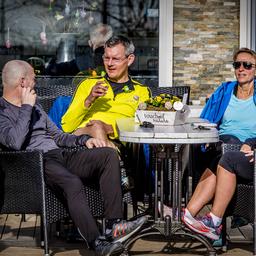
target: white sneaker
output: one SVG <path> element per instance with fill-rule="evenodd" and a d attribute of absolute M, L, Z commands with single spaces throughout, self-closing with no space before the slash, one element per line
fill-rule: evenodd
<path fill-rule="evenodd" d="M 218 240 L 220 237 L 221 232 L 222 228 L 222 225 L 215 227 L 217 226 L 214 226 L 211 216 L 208 214 L 205 215 L 205 216 L 197 218 L 194 218 L 188 217 L 185 215 L 182 216 L 182 220 L 187 227 L 193 231 L 198 233 L 209 238 L 213 240 Z"/>

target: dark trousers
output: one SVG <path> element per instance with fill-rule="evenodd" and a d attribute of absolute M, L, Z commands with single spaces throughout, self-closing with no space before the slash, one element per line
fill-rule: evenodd
<path fill-rule="evenodd" d="M 85 194 L 83 191 L 83 184 L 82 180 L 95 180 L 99 184 L 104 204 L 104 214 L 106 219 L 115 219 L 122 218 L 122 195 L 120 181 L 120 174 L 119 159 L 115 150 L 111 148 L 95 148 L 82 151 L 78 151 L 70 152 L 59 149 L 48 151 L 44 156 L 45 172 L 46 182 L 52 187 L 57 186 L 62 189 L 67 202 L 68 208 L 72 219 L 82 235 L 86 239 L 89 244 L 97 238 L 100 234 L 96 223 L 90 211 L 87 199 Z"/>
<path fill-rule="evenodd" d="M 231 152 L 226 152 L 221 158 L 219 162 L 220 165 L 228 171 L 232 173 L 236 174 L 239 183 L 243 183 L 247 181 L 247 184 L 249 181 L 253 181 L 254 169 L 254 161 L 250 163 L 251 156 L 249 157 L 245 156 L 245 153 L 240 151 L 229 151 Z"/>

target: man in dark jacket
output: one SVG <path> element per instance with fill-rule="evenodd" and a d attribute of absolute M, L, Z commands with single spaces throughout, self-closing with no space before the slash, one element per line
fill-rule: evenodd
<path fill-rule="evenodd" d="M 0 98 L 0 143 L 6 147 L 16 150 L 40 150 L 44 152 L 45 179 L 50 186 L 61 188 L 66 199 L 70 214 L 81 235 L 90 247 L 94 249 L 98 255 L 109 255 L 122 251 L 122 242 L 126 240 L 140 228 L 145 221 L 145 218 L 141 218 L 132 222 L 122 221 L 122 196 L 120 180 L 120 171 L 118 155 L 114 149 L 105 147 L 105 142 L 87 135 L 78 136 L 70 134 L 64 133 L 55 126 L 50 120 L 47 115 L 36 102 L 36 94 L 34 90 L 35 78 L 34 70 L 27 62 L 19 60 L 13 60 L 6 63 L 3 69 L 2 75 L 3 87 L 3 97 Z M 90 211 L 83 189 L 82 179 L 93 179 L 99 181 L 100 189 L 103 196 L 105 211 L 105 217 L 107 221 L 107 236 L 102 238 L 95 221 Z M 89 150 L 74 152 L 68 152 L 61 149 L 62 146 L 70 147 L 84 144 Z"/>

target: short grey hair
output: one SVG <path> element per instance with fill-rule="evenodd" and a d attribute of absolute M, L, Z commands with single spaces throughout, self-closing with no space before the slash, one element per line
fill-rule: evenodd
<path fill-rule="evenodd" d="M 125 48 L 125 55 L 128 56 L 131 54 L 134 54 L 135 50 L 135 47 L 133 42 L 129 39 L 124 36 L 120 35 L 116 35 L 118 36 L 113 36 L 108 40 L 106 42 L 104 47 L 110 47 L 110 48 L 115 46 L 119 44 L 122 44 Z"/>

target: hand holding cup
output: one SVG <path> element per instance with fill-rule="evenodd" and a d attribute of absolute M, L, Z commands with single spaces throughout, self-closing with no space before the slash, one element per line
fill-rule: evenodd
<path fill-rule="evenodd" d="M 88 107 L 99 97 L 105 96 L 107 92 L 108 88 L 108 87 L 104 81 L 98 81 L 92 88 L 90 93 L 86 99 L 85 102 L 85 106 Z"/>

